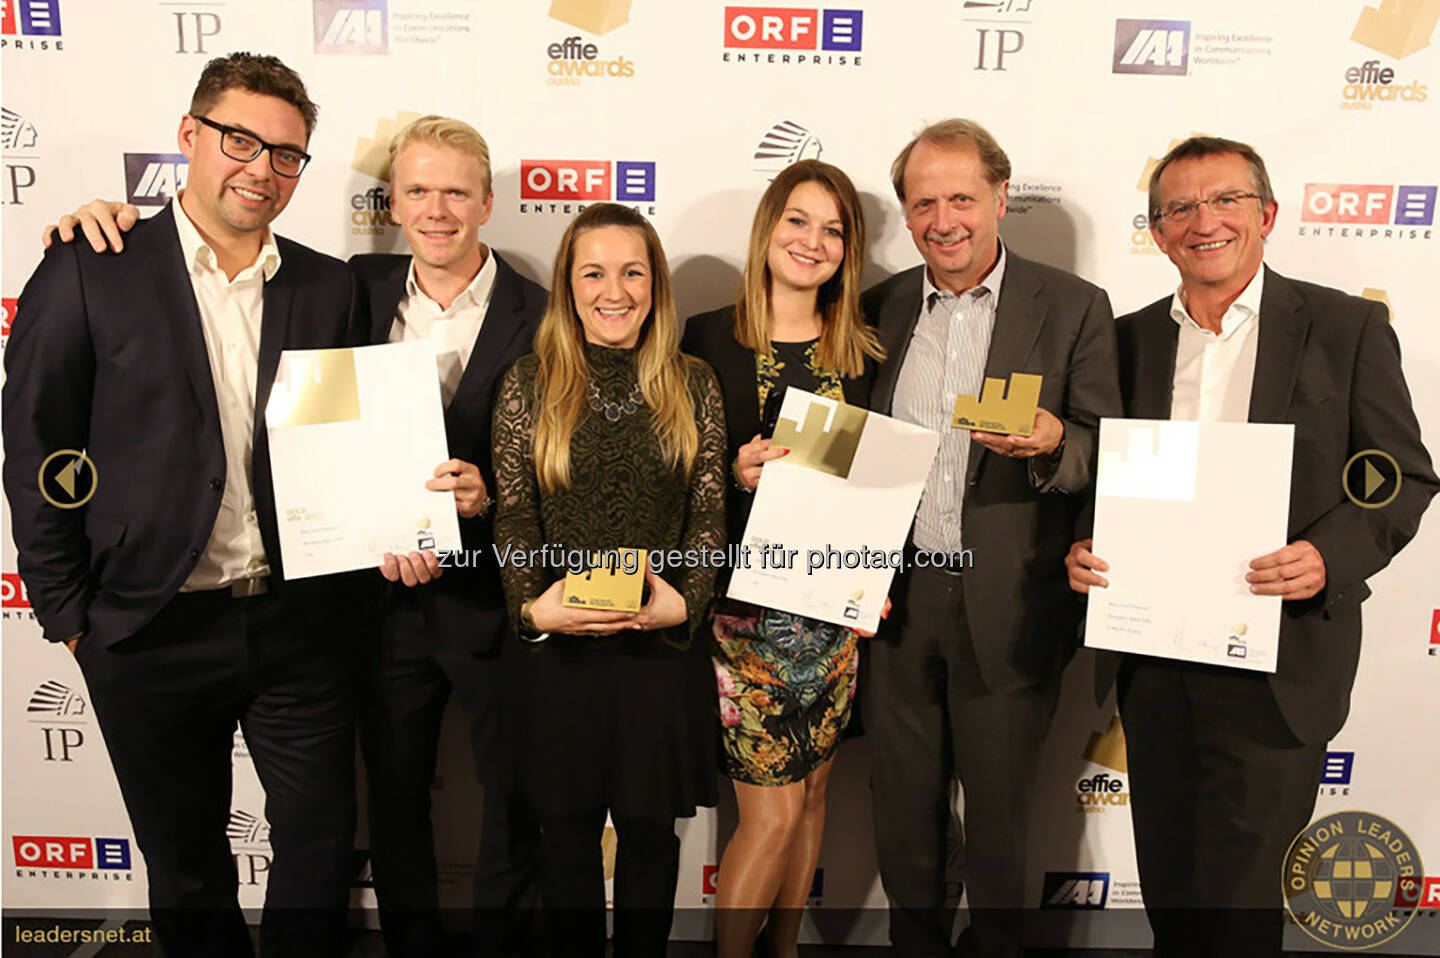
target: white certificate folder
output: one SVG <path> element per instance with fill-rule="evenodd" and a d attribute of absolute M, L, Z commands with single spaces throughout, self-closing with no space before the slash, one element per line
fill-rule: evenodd
<path fill-rule="evenodd" d="M 765 464 L 743 536 L 750 564 L 733 568 L 727 595 L 735 599 L 874 632 L 940 440 L 936 432 L 791 387 L 785 392 L 773 441 L 791 452 Z M 778 567 L 774 557 L 784 553 L 791 561 Z"/>
<path fill-rule="evenodd" d="M 1246 578 L 1250 561 L 1286 545 L 1294 429 L 1293 425 L 1124 419 L 1103 419 L 1100 428 L 1093 552 L 1108 563 L 1108 587 L 1089 590 L 1085 642 L 1086 646 L 1266 672 L 1276 670 L 1281 598 L 1251 594 Z"/>
<path fill-rule="evenodd" d="M 287 580 L 377 567 L 384 552 L 459 551 L 461 543 L 453 493 L 429 491 L 424 486 L 438 464 L 449 459 L 434 349 L 428 340 L 352 348 L 283 351 L 265 412 L 281 551 Z"/>

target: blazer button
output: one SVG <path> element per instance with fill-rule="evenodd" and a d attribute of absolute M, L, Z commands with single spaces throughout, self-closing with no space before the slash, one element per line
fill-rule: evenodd
<path fill-rule="evenodd" d="M 201 554 L 200 550 L 196 549 L 190 549 L 189 555 L 191 559 L 198 559 Z"/>
<path fill-rule="evenodd" d="M 212 478 L 209 483 L 211 490 L 218 492 L 222 491 L 224 484 L 222 480 L 218 478 Z"/>

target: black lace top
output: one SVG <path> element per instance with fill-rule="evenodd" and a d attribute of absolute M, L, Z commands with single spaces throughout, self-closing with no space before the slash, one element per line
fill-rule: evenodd
<path fill-rule="evenodd" d="M 692 361 L 688 381 L 700 441 L 688 484 L 682 469 L 670 466 L 664 458 L 646 405 L 613 421 L 586 407 L 570 440 L 570 486 L 541 497 L 532 453 L 538 399 L 534 393 L 539 358 L 532 354 L 521 358 L 506 372 L 494 405 L 496 500 L 495 539 L 497 550 L 537 550 L 547 543 L 556 548 L 592 550 L 629 547 L 690 552 L 724 549 L 725 435 L 721 397 L 713 371 L 704 362 Z M 708 609 L 717 570 L 712 563 L 666 564 L 660 575 L 686 598 L 689 626 L 681 635 L 678 627 L 663 638 L 683 645 Z M 635 351 L 586 344 L 586 354 L 602 400 L 622 405 L 636 387 Z M 534 566 L 502 561 L 501 570 L 510 616 L 518 629 L 521 604 L 540 595 L 564 570 L 551 562 Z"/>

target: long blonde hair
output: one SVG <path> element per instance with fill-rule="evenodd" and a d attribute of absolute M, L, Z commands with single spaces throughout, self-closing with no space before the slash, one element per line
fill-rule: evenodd
<path fill-rule="evenodd" d="M 583 329 L 574 302 L 571 282 L 577 238 L 585 231 L 614 225 L 638 231 L 646 242 L 652 285 L 652 309 L 642 326 L 636 353 L 637 378 L 646 404 L 652 412 L 654 429 L 666 460 L 689 475 L 698 447 L 698 435 L 688 383 L 688 360 L 679 351 L 678 321 L 665 254 L 656 231 L 642 215 L 627 206 L 602 202 L 588 207 L 567 226 L 556 254 L 548 303 L 534 341 L 539 367 L 536 383 L 539 411 L 535 429 L 534 462 L 541 491 L 550 492 L 570 486 L 570 443 L 575 427 L 586 410 L 591 371 L 585 354 Z"/>
<path fill-rule="evenodd" d="M 862 375 L 865 357 L 881 360 L 885 355 L 873 328 L 866 324 L 859 302 L 865 238 L 863 215 L 853 183 L 840 168 L 817 160 L 800 160 L 781 171 L 762 196 L 754 216 L 740 292 L 735 310 L 735 339 L 742 345 L 768 358 L 772 353 L 769 334 L 771 273 L 768 263 L 768 250 L 772 233 L 784 212 L 791 192 L 802 183 L 815 182 L 824 187 L 837 202 L 843 229 L 844 256 L 839 270 L 817 290 L 817 306 L 822 322 L 816 358 L 821 367 L 851 378 Z"/>

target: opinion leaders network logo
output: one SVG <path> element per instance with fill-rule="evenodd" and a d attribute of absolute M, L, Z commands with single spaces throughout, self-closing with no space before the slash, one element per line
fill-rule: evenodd
<path fill-rule="evenodd" d="M 755 172 L 765 175 L 767 181 L 774 179 L 776 175 L 790 165 L 801 160 L 821 158 L 823 148 L 820 140 L 807 128 L 792 121 L 786 120 L 777 123 L 767 130 L 757 145 L 753 156 Z"/>
<path fill-rule="evenodd" d="M 588 203 L 608 201 L 634 206 L 639 211 L 654 214 L 653 205 L 642 209 L 641 204 L 653 204 L 657 195 L 657 165 L 655 161 L 612 160 L 551 160 L 523 159 L 521 163 L 521 213 L 553 212 L 572 213 L 581 211 Z"/>
<path fill-rule="evenodd" d="M 133 880 L 131 847 L 129 839 L 76 836 L 15 835 L 12 839 L 12 848 L 17 878 L 55 878 L 72 879 L 88 871 L 91 878 L 115 881 Z"/>
<path fill-rule="evenodd" d="M 863 46 L 864 11 L 858 9 L 725 6 L 724 11 L 724 50 L 721 61 L 739 63 L 860 65 Z"/>
<path fill-rule="evenodd" d="M 61 13 L 59 0 L 0 0 L 0 49 L 21 49 L 35 51 L 64 50 L 61 30 Z"/>
<path fill-rule="evenodd" d="M 140 209 L 143 213 L 148 210 L 152 214 L 177 197 L 180 191 L 185 188 L 188 177 L 188 160 L 181 153 L 125 153 L 124 164 L 127 201 Z"/>
<path fill-rule="evenodd" d="M 1430 239 L 1433 233 L 1438 187 L 1434 185 L 1399 184 L 1305 183 L 1299 231 L 1300 236 L 1333 236 L 1378 239 Z"/>
<path fill-rule="evenodd" d="M 1397 909 L 1395 903 L 1405 881 L 1423 880 L 1424 873 L 1418 849 L 1398 825 L 1371 812 L 1350 810 L 1325 815 L 1302 830 L 1291 845 L 1284 862 L 1282 876 L 1286 908 L 1307 935 L 1327 946 L 1352 950 L 1369 948 L 1393 939 L 1404 931 L 1415 914 L 1414 909 Z"/>
<path fill-rule="evenodd" d="M 317 54 L 387 54 L 389 44 L 387 0 L 313 0 L 314 48 Z"/>
<path fill-rule="evenodd" d="M 1184 76 L 1189 72 L 1191 21 L 1116 19 L 1112 72 L 1118 74 L 1130 74 Z"/>

